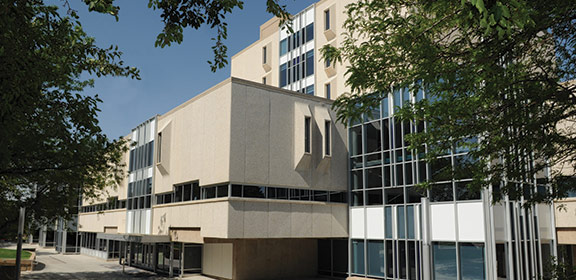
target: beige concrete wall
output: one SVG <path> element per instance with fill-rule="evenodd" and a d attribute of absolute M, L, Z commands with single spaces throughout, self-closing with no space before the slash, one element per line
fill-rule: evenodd
<path fill-rule="evenodd" d="M 159 117 L 158 118 L 158 132 L 162 132 L 162 154 L 161 163 L 156 165 L 154 179 L 154 193 L 172 191 L 173 185 L 198 179 L 200 185 L 209 185 L 228 181 L 229 159 L 230 151 L 231 87 L 230 78 Z"/>
<path fill-rule="evenodd" d="M 325 238 L 348 237 L 348 230 L 347 205 L 342 203 L 282 201 L 241 198 L 220 198 L 222 199 L 196 201 L 154 206 L 154 213 L 152 223 L 152 234 L 161 235 L 167 235 L 171 228 L 199 228 L 200 236 L 204 238 Z"/>
<path fill-rule="evenodd" d="M 576 198 L 569 198 L 555 202 L 555 222 L 557 228 L 576 228 Z"/>
<path fill-rule="evenodd" d="M 203 262 L 202 271 L 203 274 L 227 279 L 232 279 L 233 275 L 233 250 L 234 248 L 232 243 L 209 243 L 203 245 L 202 252 L 202 264 Z"/>
<path fill-rule="evenodd" d="M 228 238 L 329 238 L 348 237 L 348 227 L 347 204 L 337 203 L 283 201 L 233 198 L 230 202 L 230 206 L 228 234 Z"/>
<path fill-rule="evenodd" d="M 340 95 L 350 91 L 350 87 L 345 84 L 346 78 L 344 74 L 349 63 L 345 61 L 342 63 L 333 63 L 333 69 L 326 69 L 324 61 L 321 57 L 320 49 L 324 46 L 329 44 L 335 47 L 340 47 L 344 38 L 343 34 L 345 31 L 343 27 L 344 22 L 347 18 L 346 13 L 346 5 L 355 2 L 355 0 L 326 0 L 315 3 L 315 57 L 316 61 L 315 74 L 315 91 L 317 96 L 326 97 L 325 90 L 325 84 L 331 83 L 331 98 L 335 99 Z M 324 11 L 330 10 L 331 22 L 331 29 L 325 32 L 324 19 Z"/>
<path fill-rule="evenodd" d="M 555 203 L 555 217 L 556 231 L 558 240 L 558 244 L 576 244 L 576 198 L 568 198 L 563 200 L 557 201 Z"/>
<path fill-rule="evenodd" d="M 238 280 L 279 279 L 298 279 L 317 276 L 317 240 L 313 239 L 229 239 L 225 240 L 213 239 L 206 242 L 210 244 L 216 243 L 221 244 L 231 244 L 233 249 L 233 275 L 232 279 Z M 204 271 L 202 272 L 210 276 L 218 276 L 207 273 Z M 204 265 L 209 265 L 204 259 Z"/>
<path fill-rule="evenodd" d="M 233 56 L 231 60 L 231 76 L 248 80 L 259 83 L 263 82 L 265 76 L 268 85 L 279 86 L 279 27 L 279 20 L 274 17 L 260 27 L 260 39 Z M 267 49 L 267 64 L 263 64 L 262 53 L 264 45 Z"/>
<path fill-rule="evenodd" d="M 344 74 L 348 63 L 340 64 L 336 64 L 333 69 L 325 69 L 324 64 L 319 49 L 326 44 L 330 44 L 334 46 L 340 46 L 343 39 L 343 25 L 346 18 L 346 6 L 356 0 L 323 0 L 315 4 L 315 51 L 314 56 L 316 61 L 315 70 L 315 95 L 321 97 L 326 97 L 325 88 L 325 84 L 331 83 L 331 99 L 335 99 L 339 95 L 345 92 L 350 92 L 350 88 L 345 85 L 345 78 Z M 273 18 L 261 26 L 260 39 L 233 56 L 231 60 L 231 76 L 258 82 L 262 82 L 262 77 L 267 76 L 269 85 L 279 86 L 279 36 L 278 19 Z M 262 47 L 269 44 L 272 46 L 271 52 L 272 63 L 269 71 L 262 66 Z M 324 30 L 324 11 L 329 9 L 331 12 L 331 29 L 327 31 Z"/>
<path fill-rule="evenodd" d="M 101 213 L 96 212 L 90 213 L 80 213 L 78 219 L 79 231 L 86 232 L 105 232 L 105 228 L 113 227 L 117 227 L 117 233 L 125 233 L 126 231 L 125 227 L 126 223 L 126 209 L 119 209 L 117 210 L 112 210 L 104 211 Z"/>
<path fill-rule="evenodd" d="M 202 237 L 227 238 L 229 218 L 229 206 L 226 198 L 221 199 L 193 201 L 153 206 L 152 229 L 152 234 L 157 235 L 168 235 L 170 228 L 200 228 L 200 234 Z"/>
<path fill-rule="evenodd" d="M 345 128 L 340 124 L 333 126 L 332 137 L 332 158 L 323 158 L 323 139 L 322 134 L 325 118 L 330 118 L 333 123 L 336 118 L 333 112 L 328 112 L 330 105 L 321 99 L 267 86 L 258 86 L 242 82 L 233 83 L 231 132 L 232 142 L 230 152 L 230 181 L 250 184 L 276 186 L 284 186 L 331 190 L 347 190 L 347 163 L 346 135 Z M 312 116 L 312 146 L 311 163 L 301 168 L 295 168 L 302 155 L 296 153 L 296 151 L 303 151 L 304 139 L 303 121 L 305 112 L 297 109 L 297 104 L 307 108 Z"/>

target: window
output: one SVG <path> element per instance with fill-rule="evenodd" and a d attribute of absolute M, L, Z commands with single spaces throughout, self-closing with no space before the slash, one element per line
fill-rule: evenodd
<path fill-rule="evenodd" d="M 307 86 L 304 90 L 305 93 L 309 95 L 314 95 L 314 85 L 310 85 L 312 86 Z"/>
<path fill-rule="evenodd" d="M 329 121 L 325 121 L 325 154 L 326 156 L 330 156 L 331 154 L 331 122 Z"/>
<path fill-rule="evenodd" d="M 330 28 L 330 10 L 325 10 L 324 13 L 324 30 L 329 30 Z"/>
<path fill-rule="evenodd" d="M 329 68 L 331 65 L 331 60 L 328 58 L 326 58 L 325 61 L 325 68 Z"/>
<path fill-rule="evenodd" d="M 457 279 L 456 249 L 454 243 L 449 243 L 440 242 L 436 243 L 433 243 L 433 269 L 434 279 Z"/>
<path fill-rule="evenodd" d="M 267 78 L 265 77 L 262 78 L 262 82 L 265 86 L 267 83 Z"/>
<path fill-rule="evenodd" d="M 314 74 L 314 52 L 313 50 L 306 52 L 306 72 L 305 76 L 307 77 Z"/>
<path fill-rule="evenodd" d="M 484 266 L 485 263 L 484 258 L 484 244 L 464 243 L 459 244 L 460 256 L 460 272 L 462 279 L 485 279 L 485 275 Z"/>
<path fill-rule="evenodd" d="M 162 133 L 160 133 L 162 132 L 158 133 L 158 145 L 157 150 L 158 148 L 157 157 L 157 162 L 160 163 L 161 161 L 161 153 L 162 137 Z M 131 154 L 132 156 L 132 153 Z"/>
<path fill-rule="evenodd" d="M 265 64 L 267 63 L 267 48 L 265 45 L 262 49 L 262 63 Z"/>
<path fill-rule="evenodd" d="M 287 85 L 288 84 L 287 73 L 288 71 L 286 62 L 280 66 L 280 87 L 283 87 Z"/>
<path fill-rule="evenodd" d="M 384 241 L 375 241 L 371 240 L 367 243 L 368 271 L 368 275 L 378 276 L 383 277 L 384 275 L 384 265 L 383 267 L 384 261 Z"/>
<path fill-rule="evenodd" d="M 282 56 L 286 54 L 288 50 L 288 48 L 287 39 L 283 39 L 282 41 L 281 39 L 280 46 L 280 56 Z"/>
<path fill-rule="evenodd" d="M 307 153 L 311 153 L 311 118 L 309 117 L 305 117 L 304 130 L 304 152 Z"/>
<path fill-rule="evenodd" d="M 354 274 L 363 274 L 365 273 L 364 266 L 365 266 L 364 259 L 364 241 L 362 240 L 352 240 L 352 271 L 350 271 Z"/>
<path fill-rule="evenodd" d="M 312 40 L 313 40 L 314 36 L 314 24 L 312 23 L 305 27 L 305 41 L 308 42 Z"/>
<path fill-rule="evenodd" d="M 332 84 L 328 83 L 326 84 L 325 85 L 325 96 L 327 99 L 331 99 L 331 85 Z"/>

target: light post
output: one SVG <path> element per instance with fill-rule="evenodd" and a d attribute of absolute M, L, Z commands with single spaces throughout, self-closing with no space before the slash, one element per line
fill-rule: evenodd
<path fill-rule="evenodd" d="M 18 235 L 17 245 L 15 273 L 16 273 L 15 278 L 16 280 L 20 280 L 21 262 L 22 241 L 23 229 L 24 231 L 25 211 L 25 207 L 21 207 L 20 210 L 19 218 Z"/>

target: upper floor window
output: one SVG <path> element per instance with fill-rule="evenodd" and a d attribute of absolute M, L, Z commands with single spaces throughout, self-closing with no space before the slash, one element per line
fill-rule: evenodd
<path fill-rule="evenodd" d="M 267 48 L 266 46 L 262 48 L 262 63 L 265 64 L 267 63 Z"/>
<path fill-rule="evenodd" d="M 325 121 L 325 156 L 330 156 L 331 154 L 331 122 L 329 121 Z"/>
<path fill-rule="evenodd" d="M 161 161 L 161 153 L 162 137 L 162 133 L 160 133 L 162 132 L 158 133 L 158 138 L 157 142 L 158 140 L 157 155 L 157 162 L 160 163 Z"/>
<path fill-rule="evenodd" d="M 308 42 L 312 40 L 313 40 L 314 36 L 314 25 L 315 24 L 311 23 L 305 27 L 305 41 Z"/>
<path fill-rule="evenodd" d="M 328 83 L 326 84 L 325 85 L 325 96 L 327 99 L 331 99 L 331 85 L 332 84 Z"/>
<path fill-rule="evenodd" d="M 280 56 L 282 56 L 286 54 L 288 50 L 288 44 L 287 39 L 284 39 L 280 41 Z"/>
<path fill-rule="evenodd" d="M 329 30 L 330 28 L 330 10 L 325 10 L 324 13 L 324 30 Z"/>
<path fill-rule="evenodd" d="M 262 82 L 265 86 L 267 83 L 267 78 L 265 77 L 262 78 Z"/>
<path fill-rule="evenodd" d="M 305 128 L 304 135 L 304 142 L 305 140 L 304 151 L 306 153 L 311 153 L 311 118 L 309 117 L 305 117 L 304 130 Z"/>

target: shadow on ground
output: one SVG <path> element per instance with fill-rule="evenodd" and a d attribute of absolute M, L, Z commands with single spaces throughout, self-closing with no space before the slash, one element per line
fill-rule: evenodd
<path fill-rule="evenodd" d="M 39 271 L 43 270 L 46 266 L 44 263 L 38 262 L 34 264 L 34 268 L 33 271 Z"/>
<path fill-rule="evenodd" d="M 42 273 L 22 274 L 20 278 L 24 280 L 45 279 L 97 279 L 101 280 L 126 279 L 169 279 L 169 278 L 156 275 L 148 273 L 128 273 L 124 274 L 116 272 L 85 272 L 63 273 L 58 273 L 52 272 L 50 273 Z"/>

